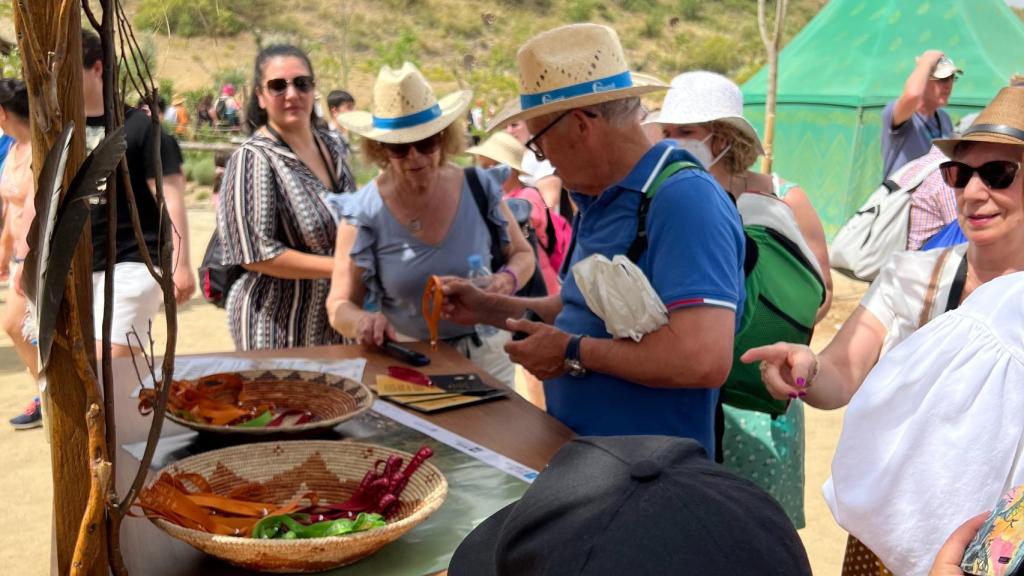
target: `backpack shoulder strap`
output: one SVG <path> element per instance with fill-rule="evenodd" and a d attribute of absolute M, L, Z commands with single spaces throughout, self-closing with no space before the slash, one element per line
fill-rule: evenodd
<path fill-rule="evenodd" d="M 634 263 L 638 263 L 640 257 L 647 247 L 648 241 L 646 226 L 646 220 L 651 202 L 661 185 L 669 178 L 680 171 L 686 169 L 701 169 L 698 165 L 687 161 L 678 161 L 665 166 L 647 189 L 641 198 L 638 210 L 638 221 L 636 235 L 627 253 L 627 257 Z"/>
<path fill-rule="evenodd" d="M 504 264 L 504 255 L 501 250 L 500 235 L 497 225 L 493 223 L 489 217 L 490 206 L 485 192 L 477 171 L 475 167 L 465 167 L 464 173 L 475 203 L 490 236 L 491 266 L 497 269 L 500 265 Z"/>

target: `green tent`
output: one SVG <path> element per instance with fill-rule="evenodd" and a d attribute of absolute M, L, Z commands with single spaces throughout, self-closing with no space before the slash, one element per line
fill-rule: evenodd
<path fill-rule="evenodd" d="M 931 48 L 944 50 L 965 73 L 955 86 L 948 110 L 955 123 L 962 115 L 979 110 L 1007 83 L 1012 73 L 1024 71 L 1024 24 L 1002 0 L 831 0 L 780 53 L 773 170 L 787 179 L 801 184 L 811 197 L 830 238 L 881 181 L 880 116 L 886 103 L 898 97 L 919 53 Z M 768 75 L 766 67 L 744 84 L 745 115 L 762 131 Z"/>

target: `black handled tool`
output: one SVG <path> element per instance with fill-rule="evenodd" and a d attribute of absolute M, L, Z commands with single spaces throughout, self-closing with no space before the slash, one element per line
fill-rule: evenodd
<path fill-rule="evenodd" d="M 425 366 L 431 363 L 430 357 L 400 345 L 392 341 L 387 341 L 383 347 L 384 351 L 391 356 L 405 363 L 415 366 Z"/>

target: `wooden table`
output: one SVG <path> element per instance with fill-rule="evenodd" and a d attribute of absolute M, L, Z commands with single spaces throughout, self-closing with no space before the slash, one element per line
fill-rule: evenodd
<path fill-rule="evenodd" d="M 514 392 L 508 398 L 431 415 L 415 414 L 492 450 L 540 471 L 559 448 L 573 436 L 572 432 L 558 421 L 537 409 Z M 204 574 L 242 575 L 255 573 L 240 569 L 229 569 L 187 545 L 168 536 L 147 520 L 126 518 L 121 529 L 121 542 L 127 567 L 132 575 L 160 576 Z M 368 385 L 375 381 L 375 376 L 398 362 L 394 359 L 360 346 L 332 346 L 326 347 L 223 354 L 214 355 L 253 358 L 289 357 L 323 361 L 365 357 L 368 361 L 362 381 Z M 140 416 L 133 401 L 118 398 L 116 418 L 118 440 L 116 481 L 119 494 L 127 492 L 139 463 L 134 457 L 119 446 L 146 440 L 151 419 Z M 480 372 L 475 366 L 451 347 L 444 345 L 433 353 L 426 344 L 412 343 L 409 347 L 429 355 L 433 362 L 421 371 L 430 374 Z M 131 389 L 137 378 L 129 361 L 119 361 L 115 366 L 115 390 Z M 165 419 L 163 436 L 181 433 L 184 429 Z M 493 386 L 501 385 L 490 376 L 483 373 L 484 379 Z"/>

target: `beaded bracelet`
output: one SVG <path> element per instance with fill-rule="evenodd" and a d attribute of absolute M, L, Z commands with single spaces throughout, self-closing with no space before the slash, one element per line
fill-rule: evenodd
<path fill-rule="evenodd" d="M 507 266 L 502 266 L 498 271 L 498 273 L 503 273 L 507 274 L 512 278 L 513 282 L 513 286 L 512 295 L 518 292 L 520 288 L 520 284 L 518 279 L 515 273 L 510 270 Z"/>

